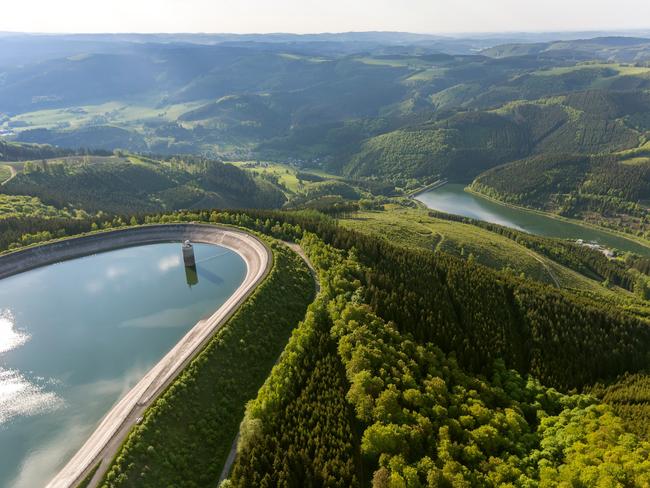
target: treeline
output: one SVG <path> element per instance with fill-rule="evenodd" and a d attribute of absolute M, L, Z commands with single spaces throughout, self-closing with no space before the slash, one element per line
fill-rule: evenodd
<path fill-rule="evenodd" d="M 95 220 L 91 218 L 72 219 L 63 217 L 25 216 L 15 216 L 7 218 L 0 219 L 0 251 L 11 249 L 56 238 L 80 234 L 92 231 L 94 223 L 96 228 L 100 228 L 97 222 L 103 223 L 101 219 Z"/>
<path fill-rule="evenodd" d="M 348 387 L 343 368 L 336 352 L 336 342 L 330 337 L 331 321 L 326 308 L 327 302 L 322 295 L 310 307 L 305 320 L 294 333 L 278 363 L 253 402 L 249 404 L 241 426 L 237 460 L 231 474 L 231 486 L 249 487 L 254 486 L 265 487 L 326 486 L 345 488 L 359 485 L 360 480 L 358 475 L 359 445 L 352 407 L 345 398 Z"/>
<path fill-rule="evenodd" d="M 436 211 L 430 211 L 429 216 L 441 219 L 473 225 L 504 236 L 528 248 L 578 272 L 588 277 L 635 292 L 643 298 L 647 298 L 646 280 L 635 273 L 629 271 L 630 266 L 624 261 L 609 258 L 600 251 L 572 242 L 538 236 L 496 224 Z M 637 257 L 635 261 L 640 266 L 642 261 Z"/>
<path fill-rule="evenodd" d="M 88 216 L 85 212 L 72 209 L 59 209 L 43 204 L 37 197 L 23 196 L 13 196 L 0 194 L 0 220 L 4 220 L 12 218 L 18 219 L 22 219 L 26 217 L 52 218 L 56 217 L 64 219 L 79 218 Z"/>
<path fill-rule="evenodd" d="M 650 257 L 643 257 L 635 255 L 628 255 L 626 258 L 626 262 L 629 266 L 646 275 L 650 276 Z"/>
<path fill-rule="evenodd" d="M 396 322 L 403 333 L 410 333 L 417 341 L 434 343 L 446 353 L 454 352 L 460 364 L 469 371 L 485 372 L 495 360 L 503 359 L 508 367 L 532 374 L 545 384 L 565 389 L 576 387 L 646 368 L 649 360 L 650 328 L 647 324 L 609 305 L 517 277 L 510 276 L 452 256 L 421 249 L 407 249 L 370 235 L 366 236 L 339 226 L 318 212 L 288 212 L 252 210 L 244 212 L 202 211 L 148 216 L 140 222 L 202 221 L 237 225 L 270 234 L 281 239 L 299 239 L 305 230 L 316 233 L 326 242 L 340 249 L 354 250 L 367 268 L 363 298 L 384 320 Z"/>
<path fill-rule="evenodd" d="M 26 144 L 12 143 L 0 140 L 0 161 L 18 161 L 44 159 L 67 156 L 82 155 L 109 156 L 113 152 L 102 150 L 80 149 L 77 150 L 63 149 L 58 147 L 42 144 Z"/>
<path fill-rule="evenodd" d="M 650 481 L 650 466 L 645 463 L 650 445 L 625 433 L 621 420 L 608 408 L 583 395 L 563 395 L 504 367 L 501 361 L 493 363 L 489 377 L 479 378 L 466 374 L 457 362 L 432 344 L 422 342 L 378 316 L 363 298 L 371 272 L 360 263 L 354 250 L 343 254 L 309 233 L 300 242 L 319 272 L 322 293 L 253 403 L 247 407 L 234 471 L 222 488 L 257 486 L 363 486 L 370 483 L 377 488 L 400 486 L 554 486 L 560 484 L 582 486 L 612 483 L 624 486 L 641 486 Z M 331 357 L 331 379 L 321 382 L 316 392 L 306 377 L 320 377 L 323 346 L 333 340 L 337 345 L 337 358 Z M 346 384 L 345 398 L 354 411 L 361 438 L 357 456 L 345 409 L 332 408 L 343 400 L 342 386 Z M 336 367 L 344 367 L 347 383 L 337 379 Z M 363 474 L 361 478 L 352 476 L 354 463 Z M 313 419 L 311 424 L 301 425 L 293 419 Z M 296 412 L 293 407 L 296 399 L 303 400 Z M 306 454 L 304 458 L 294 455 L 296 451 Z M 312 365 L 314 373 L 303 371 Z"/>
<path fill-rule="evenodd" d="M 99 164 L 85 163 L 54 163 L 43 166 L 35 165 L 20 173 L 3 187 L 3 192 L 14 195 L 29 195 L 38 197 L 45 203 L 61 208 L 70 206 L 91 212 L 130 213 L 141 213 L 184 208 L 239 207 L 255 207 L 260 208 L 279 207 L 286 201 L 281 192 L 271 184 L 252 177 L 237 167 L 216 161 L 200 160 L 188 165 L 174 161 L 164 162 L 145 159 L 134 162 L 128 161 L 112 161 Z"/>
<path fill-rule="evenodd" d="M 252 399 L 266 378 L 294 328 L 304 316 L 308 305 L 314 299 L 314 281 L 302 259 L 283 245 L 272 244 L 274 258 L 271 273 L 210 341 L 204 349 L 145 413 L 143 420 L 134 427 L 110 467 L 102 482 L 102 487 L 151 487 L 172 486 L 195 487 L 216 486 L 243 416 L 245 403 Z"/>
<path fill-rule="evenodd" d="M 418 341 L 432 342 L 448 353 L 453 351 L 461 365 L 471 371 L 485 371 L 496 359 L 504 359 L 507 366 L 535 376 L 545 384 L 562 388 L 573 388 L 629 371 L 634 372 L 645 368 L 649 359 L 647 346 L 650 342 L 650 329 L 647 324 L 607 305 L 541 284 L 506 275 L 442 253 L 399 247 L 373 236 L 366 236 L 338 226 L 317 214 L 303 214 L 254 211 L 243 217 L 232 214 L 220 214 L 213 216 L 219 221 L 247 226 L 262 225 L 268 219 L 314 232 L 327 242 L 341 249 L 353 249 L 368 267 L 367 286 L 364 290 L 364 298 L 383 319 L 397 323 L 401 331 L 411 333 Z"/>

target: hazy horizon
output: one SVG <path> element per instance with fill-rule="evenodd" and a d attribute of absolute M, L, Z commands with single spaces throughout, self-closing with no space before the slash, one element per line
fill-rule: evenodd
<path fill-rule="evenodd" d="M 650 36 L 650 25 L 646 28 L 612 29 L 600 29 L 576 30 L 572 29 L 556 30 L 506 30 L 459 32 L 427 32 L 396 30 L 358 30 L 297 32 L 293 31 L 245 32 L 215 31 L 150 31 L 96 31 L 91 32 L 73 31 L 40 31 L 10 30 L 0 29 L 0 34 L 13 35 L 52 36 L 70 36 L 135 35 L 160 35 L 181 36 L 185 35 L 226 36 L 300 36 L 304 37 L 315 36 L 332 36 L 352 34 L 397 34 L 455 38 L 470 38 L 525 35 L 545 35 L 549 36 L 565 34 L 571 34 L 578 35 L 583 34 L 587 36 L 604 34 L 614 36 L 618 35 L 625 36 L 632 34 L 637 34 Z"/>
<path fill-rule="evenodd" d="M 0 31 L 12 33 L 59 34 L 217 34 L 295 34 L 369 32 L 404 32 L 447 36 L 506 33 L 599 32 L 649 30 L 650 2 L 639 0 L 621 0 L 615 4 L 608 2 L 550 0 L 534 5 L 514 0 L 495 0 L 489 3 L 472 0 L 441 1 L 436 4 L 425 0 L 407 0 L 398 4 L 385 0 L 348 2 L 333 0 L 325 4 L 311 0 L 282 0 L 271 2 L 248 0 L 228 3 L 209 0 L 115 0 L 108 2 L 81 0 L 62 0 L 58 2 L 39 0 L 26 0 L 3 6 Z"/>

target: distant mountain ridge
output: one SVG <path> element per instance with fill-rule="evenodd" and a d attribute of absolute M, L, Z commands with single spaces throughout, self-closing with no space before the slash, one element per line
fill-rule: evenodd
<path fill-rule="evenodd" d="M 590 59 L 615 60 L 623 62 L 645 62 L 650 61 L 650 38 L 614 36 L 589 39 L 581 39 L 545 42 L 504 44 L 483 50 L 481 54 L 496 58 L 534 55 L 554 58 L 571 56 L 585 60 Z"/>

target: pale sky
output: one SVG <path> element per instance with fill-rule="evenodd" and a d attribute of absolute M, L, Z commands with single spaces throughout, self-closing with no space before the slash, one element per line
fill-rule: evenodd
<path fill-rule="evenodd" d="M 540 31 L 650 29 L 650 0 L 226 0 L 0 0 L 0 31 L 49 32 L 139 32 L 143 33 L 158 32 L 260 33 L 277 32 L 307 33 L 382 30 L 428 33 Z"/>

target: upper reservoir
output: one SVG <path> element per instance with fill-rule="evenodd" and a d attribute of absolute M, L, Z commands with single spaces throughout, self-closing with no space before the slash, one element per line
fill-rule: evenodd
<path fill-rule="evenodd" d="M 244 280 L 247 267 L 243 259 L 235 252 L 216 245 L 194 244 L 197 273 L 184 268 L 180 243 L 162 243 L 120 249 L 42 267 L 0 280 L 0 487 L 16 488 L 44 486 L 81 446 L 110 408 L 154 366 L 186 333 L 196 322 L 218 309 L 234 292 Z"/>
<path fill-rule="evenodd" d="M 464 191 L 464 184 L 447 184 L 436 189 L 422 193 L 416 197 L 429 208 L 443 212 L 468 217 L 501 225 L 543 236 L 570 239 L 582 239 L 586 241 L 594 241 L 606 247 L 629 251 L 642 255 L 650 256 L 650 248 L 631 240 L 608 232 L 558 219 L 523 209 L 506 206 Z"/>

